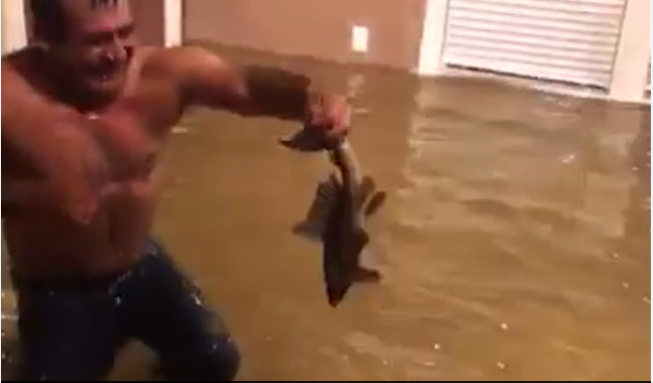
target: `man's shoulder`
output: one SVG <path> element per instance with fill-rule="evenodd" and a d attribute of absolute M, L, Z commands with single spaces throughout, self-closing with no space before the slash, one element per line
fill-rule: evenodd
<path fill-rule="evenodd" d="M 141 54 L 143 68 L 147 70 L 162 73 L 168 76 L 184 75 L 190 70 L 196 69 L 208 60 L 214 61 L 222 61 L 219 57 L 207 49 L 197 46 L 188 45 L 186 46 L 180 46 L 160 48 L 143 48 Z"/>
<path fill-rule="evenodd" d="M 22 119 L 26 116 L 53 112 L 58 114 L 68 113 L 68 109 L 53 101 L 51 97 L 44 91 L 39 79 L 45 74 L 39 72 L 39 61 L 43 59 L 37 48 L 29 47 L 2 56 L 2 117 L 3 121 L 8 121 L 14 118 Z"/>
<path fill-rule="evenodd" d="M 25 77 L 25 71 L 34 64 L 37 58 L 36 52 L 36 48 L 32 47 L 24 47 L 26 48 L 11 52 L 2 56 L 2 75 Z"/>
<path fill-rule="evenodd" d="M 164 47 L 143 47 L 139 49 L 141 56 L 146 58 L 148 60 L 158 62 L 167 62 L 181 58 L 192 56 L 212 54 L 211 50 L 195 45 L 178 45 L 180 46 Z"/>
<path fill-rule="evenodd" d="M 22 99 L 28 94 L 34 94 L 36 90 L 31 80 L 36 74 L 35 72 L 37 56 L 34 51 L 34 48 L 28 47 L 2 56 L 1 70 L 3 83 L 2 92 L 3 105 L 12 100 L 18 101 Z"/>

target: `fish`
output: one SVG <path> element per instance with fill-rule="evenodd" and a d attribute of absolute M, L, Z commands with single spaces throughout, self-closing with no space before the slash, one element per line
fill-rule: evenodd
<path fill-rule="evenodd" d="M 362 265 L 361 255 L 371 239 L 365 225 L 368 219 L 380 209 L 386 198 L 386 191 L 377 190 L 376 182 L 369 176 L 363 176 L 354 151 L 350 143 L 346 138 L 337 144 L 324 149 L 309 132 L 304 129 L 287 140 L 282 140 L 283 145 L 294 150 L 307 151 L 327 150 L 337 171 L 330 173 L 327 179 L 318 184 L 313 201 L 304 220 L 293 226 L 293 233 L 322 243 L 322 268 L 328 302 L 333 307 L 337 307 L 345 297 L 354 283 L 377 283 L 382 279 L 379 271 Z"/>

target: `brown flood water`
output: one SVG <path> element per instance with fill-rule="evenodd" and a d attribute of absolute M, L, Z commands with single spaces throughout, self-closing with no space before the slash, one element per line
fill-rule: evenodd
<path fill-rule="evenodd" d="M 379 286 L 356 286 L 338 309 L 329 308 L 324 294 L 318 246 L 293 236 L 289 228 L 307 212 L 317 182 L 330 170 L 326 156 L 291 153 L 276 143 L 299 128 L 296 124 L 268 119 L 246 119 L 220 112 L 198 111 L 187 116 L 171 140 L 167 154 L 168 186 L 162 198 L 155 231 L 205 292 L 206 300 L 220 311 L 233 332 L 244 357 L 240 380 L 390 380 L 497 380 L 575 380 L 650 379 L 650 108 L 565 97 L 513 87 L 487 79 L 418 79 L 402 73 L 362 67 L 332 65 L 306 59 L 281 58 L 243 50 L 215 48 L 234 61 L 272 63 L 306 72 L 338 91 L 356 95 L 352 142 L 364 167 L 390 195 L 386 205 L 372 223 L 374 261 L 385 277 Z M 113 379 L 148 379 L 152 356 L 138 347 L 127 350 L 118 360 Z"/>

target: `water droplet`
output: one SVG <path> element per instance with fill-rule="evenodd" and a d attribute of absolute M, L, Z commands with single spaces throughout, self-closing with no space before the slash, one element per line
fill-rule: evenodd
<path fill-rule="evenodd" d="M 437 344 L 434 344 L 433 348 L 435 349 L 433 350 L 440 350 L 441 346 L 439 343 L 435 343 Z"/>
<path fill-rule="evenodd" d="M 427 360 L 413 359 L 413 363 L 414 363 L 421 366 L 431 367 L 435 366 L 435 362 L 433 361 Z"/>
<path fill-rule="evenodd" d="M 116 296 L 115 299 L 115 304 L 116 306 L 120 306 L 122 301 L 120 296 Z"/>
<path fill-rule="evenodd" d="M 499 369 L 504 370 L 505 370 L 506 366 L 505 363 L 501 362 L 497 362 L 496 365 Z"/>
<path fill-rule="evenodd" d="M 383 365 L 387 366 L 389 364 L 388 360 L 383 359 L 382 362 Z"/>
<path fill-rule="evenodd" d="M 343 360 L 348 361 L 349 361 L 349 359 L 348 355 L 344 354 L 343 353 L 342 358 Z"/>
<path fill-rule="evenodd" d="M 639 167 L 637 166 L 633 166 L 632 169 L 634 171 L 638 171 L 639 169 Z"/>
<path fill-rule="evenodd" d="M 55 291 L 50 290 L 49 292 L 48 290 L 48 296 L 52 297 L 52 295 L 53 297 L 55 293 L 53 292 Z"/>
<path fill-rule="evenodd" d="M 579 348 L 574 346 L 570 344 L 565 343 L 564 345 L 564 349 L 568 352 L 580 353 L 581 352 Z"/>
<path fill-rule="evenodd" d="M 612 258 L 617 259 L 620 257 L 619 253 L 615 252 L 613 253 L 612 254 Z"/>
<path fill-rule="evenodd" d="M 508 331 L 509 328 L 507 323 L 502 323 L 501 325 L 501 329 L 505 331 Z"/>
<path fill-rule="evenodd" d="M 184 134 L 188 133 L 189 129 L 187 127 L 179 126 L 174 126 L 172 129 L 172 134 Z"/>
<path fill-rule="evenodd" d="M 569 155 L 564 155 L 561 159 L 562 162 L 566 164 L 571 163 L 575 158 L 576 157 L 575 154 L 567 154 Z"/>
<path fill-rule="evenodd" d="M 196 305 L 201 306 L 202 306 L 202 303 L 200 298 L 197 294 L 193 294 L 193 299 Z"/>
<path fill-rule="evenodd" d="M 630 285 L 628 282 L 624 282 L 623 281 L 622 286 L 624 289 L 629 289 Z"/>
<path fill-rule="evenodd" d="M 351 114 L 354 115 L 366 115 L 370 113 L 370 111 L 368 108 L 358 107 L 356 108 L 352 108 Z"/>
<path fill-rule="evenodd" d="M 643 297 L 642 299 L 646 304 L 650 305 L 651 303 L 650 298 L 646 297 Z"/>
<path fill-rule="evenodd" d="M 2 320 L 17 321 L 18 319 L 18 315 L 14 314 L 0 314 L 0 316 Z"/>
<path fill-rule="evenodd" d="M 211 347 L 211 351 L 215 352 L 218 348 L 218 345 L 215 343 L 213 343 Z"/>

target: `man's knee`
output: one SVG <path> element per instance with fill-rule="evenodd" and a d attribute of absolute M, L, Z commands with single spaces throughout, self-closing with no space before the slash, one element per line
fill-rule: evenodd
<path fill-rule="evenodd" d="M 214 343 L 211 350 L 210 364 L 207 369 L 207 373 L 214 379 L 223 380 L 233 380 L 236 376 L 240 367 L 241 361 L 240 353 L 234 341 L 230 337 Z"/>
<path fill-rule="evenodd" d="M 171 360 L 163 361 L 162 372 L 168 378 L 172 380 L 215 381 L 229 381 L 234 380 L 239 370 L 241 362 L 241 358 L 240 353 L 234 341 L 230 337 L 216 340 L 212 342 L 208 350 L 203 350 L 199 355 L 196 353 L 189 353 Z M 179 350 L 180 354 L 184 351 Z"/>

